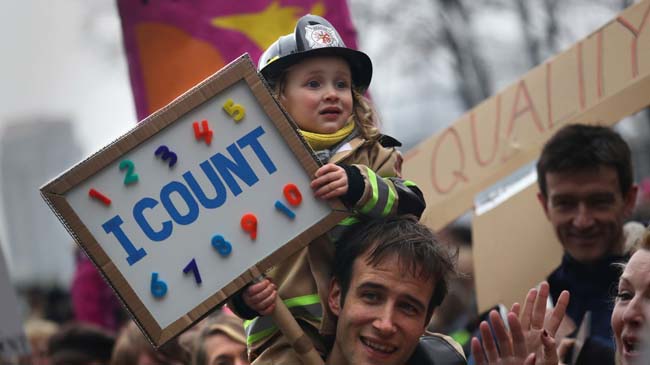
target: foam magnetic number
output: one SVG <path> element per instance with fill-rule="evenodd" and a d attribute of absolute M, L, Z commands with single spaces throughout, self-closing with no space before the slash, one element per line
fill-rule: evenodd
<path fill-rule="evenodd" d="M 244 118 L 245 114 L 245 109 L 241 104 L 237 104 L 231 99 L 227 99 L 223 106 L 224 111 L 230 116 L 237 122 L 241 121 Z"/>
<path fill-rule="evenodd" d="M 213 132 L 209 127 L 208 121 L 204 119 L 201 123 L 201 128 L 199 128 L 199 126 L 198 122 L 194 122 L 193 124 L 193 128 L 196 140 L 204 139 L 207 145 L 210 145 L 213 136 Z"/>
<path fill-rule="evenodd" d="M 152 295 L 157 298 L 161 298 L 165 296 L 168 290 L 167 285 L 163 280 L 159 279 L 159 275 L 157 272 L 153 272 L 151 278 L 151 283 L 150 287 Z"/>
<path fill-rule="evenodd" d="M 126 185 L 134 183 L 138 181 L 139 177 L 138 175 L 134 173 L 134 163 L 130 160 L 124 160 L 120 162 L 119 169 L 122 170 L 127 169 L 126 175 L 124 179 L 124 184 Z"/>
<path fill-rule="evenodd" d="M 194 276 L 196 284 L 200 284 L 202 283 L 202 279 L 195 259 L 193 258 L 186 266 L 182 271 L 186 274 L 190 272 L 192 272 Z"/>
<path fill-rule="evenodd" d="M 257 235 L 257 219 L 255 215 L 251 213 L 247 213 L 242 216 L 240 224 L 242 228 L 245 232 L 248 232 L 252 240 L 255 240 Z"/>
<path fill-rule="evenodd" d="M 92 187 L 89 191 L 89 196 L 100 201 L 105 205 L 107 206 L 111 204 L 111 199 L 101 193 L 97 190 L 93 188 Z"/>
<path fill-rule="evenodd" d="M 157 148 L 155 152 L 155 156 L 161 155 L 160 156 L 164 162 L 168 160 L 168 164 L 170 168 L 174 166 L 176 163 L 178 158 L 176 154 L 177 153 L 172 152 L 167 146 L 163 145 L 162 145 Z"/>
<path fill-rule="evenodd" d="M 302 201 L 302 196 L 300 191 L 296 185 L 292 183 L 289 183 L 284 186 L 283 190 L 283 194 L 286 199 L 290 205 L 295 206 L 299 205 Z"/>
<path fill-rule="evenodd" d="M 227 241 L 226 241 L 222 235 L 218 235 L 213 236 L 212 241 L 212 245 L 218 252 L 221 256 L 227 256 L 231 253 L 232 249 L 232 245 Z"/>

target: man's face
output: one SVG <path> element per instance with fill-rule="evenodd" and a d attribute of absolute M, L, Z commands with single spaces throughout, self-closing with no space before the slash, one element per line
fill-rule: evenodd
<path fill-rule="evenodd" d="M 610 254 L 622 254 L 623 236 L 622 230 L 625 217 L 630 214 L 634 206 L 636 195 L 636 185 L 624 196 L 621 192 L 617 173 L 615 168 L 607 166 L 602 166 L 597 169 L 569 172 L 546 172 L 547 196 L 538 195 L 546 214 L 566 252 L 577 261 L 584 263 L 592 263 Z"/>
<path fill-rule="evenodd" d="M 401 270 L 397 256 L 386 257 L 378 266 L 370 266 L 366 261 L 368 256 L 365 254 L 355 260 L 352 272 L 350 285 L 346 296 L 341 303 L 341 288 L 335 280 L 330 286 L 329 301 L 330 308 L 338 318 L 335 344 L 328 360 L 328 364 L 370 364 L 403 365 L 411 356 L 428 321 L 427 307 L 433 294 L 435 284 L 432 278 L 426 281 L 414 276 L 407 270 Z"/>

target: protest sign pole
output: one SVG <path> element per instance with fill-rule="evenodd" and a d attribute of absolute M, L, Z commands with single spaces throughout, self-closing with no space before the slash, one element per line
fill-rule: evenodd
<path fill-rule="evenodd" d="M 304 365 L 323 365 L 324 363 L 319 355 L 310 339 L 303 331 L 285 304 L 278 295 L 276 298 L 275 308 L 271 316 L 273 320 L 283 334 L 296 352 Z"/>

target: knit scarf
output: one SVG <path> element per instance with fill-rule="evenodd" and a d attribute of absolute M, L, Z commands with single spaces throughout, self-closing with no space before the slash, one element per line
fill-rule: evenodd
<path fill-rule="evenodd" d="M 299 130 L 305 139 L 314 151 L 318 151 L 322 150 L 327 149 L 341 141 L 349 135 L 354 130 L 355 124 L 353 120 L 350 120 L 344 127 L 334 133 L 330 134 L 323 134 L 310 132 L 302 130 Z"/>

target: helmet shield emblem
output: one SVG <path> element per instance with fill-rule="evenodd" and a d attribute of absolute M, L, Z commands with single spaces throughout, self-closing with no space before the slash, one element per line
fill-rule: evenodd
<path fill-rule="evenodd" d="M 305 38 L 307 41 L 310 49 L 329 47 L 345 47 L 344 43 L 339 39 L 338 35 L 332 28 L 318 24 L 314 25 L 307 25 L 305 28 Z"/>

